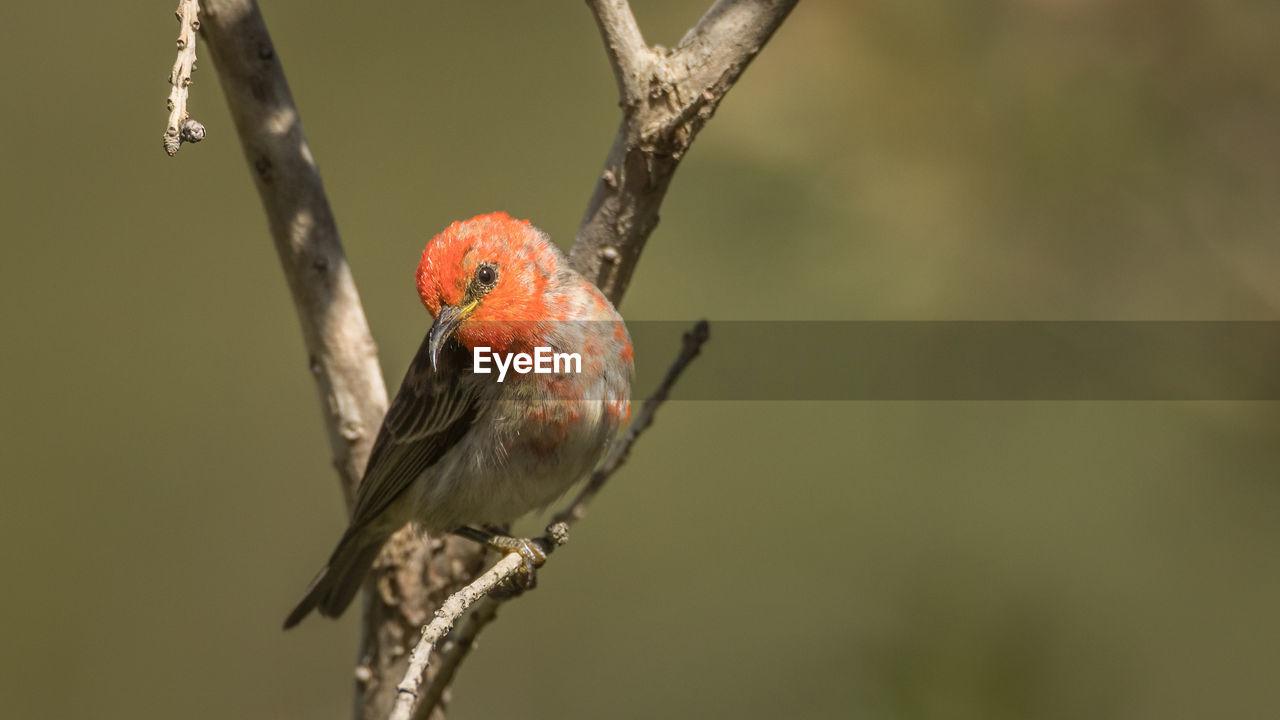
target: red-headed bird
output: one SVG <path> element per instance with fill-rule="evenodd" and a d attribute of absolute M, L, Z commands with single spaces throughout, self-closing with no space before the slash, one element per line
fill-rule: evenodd
<path fill-rule="evenodd" d="M 456 533 L 524 554 L 530 564 L 529 543 L 495 536 L 492 529 L 549 504 L 592 471 L 628 417 L 634 353 L 622 318 L 595 286 L 569 267 L 567 258 L 540 230 L 499 212 L 452 224 L 426 246 L 416 276 L 419 296 L 435 319 L 389 408 L 374 444 L 349 525 L 330 558 L 284 623 L 292 628 L 314 609 L 331 618 L 342 614 L 357 593 L 378 552 L 391 534 L 412 520 L 428 533 Z M 552 372 L 521 371 L 517 353 L 539 354 Z M 477 347 L 483 355 L 490 373 L 475 372 Z M 497 357 L 506 357 L 510 364 L 500 383 Z M 547 360 L 564 353 L 559 367 Z M 580 355 L 580 363 L 572 364 L 569 354 Z"/>

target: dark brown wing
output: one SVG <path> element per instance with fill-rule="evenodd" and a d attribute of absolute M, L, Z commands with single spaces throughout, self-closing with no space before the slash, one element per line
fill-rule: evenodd
<path fill-rule="evenodd" d="M 364 477 L 358 489 L 356 504 L 349 533 L 354 532 L 378 516 L 426 469 L 436 462 L 461 439 L 477 418 L 479 410 L 475 384 L 466 381 L 471 356 L 455 341 L 448 342 L 438 357 L 439 372 L 431 366 L 426 338 L 409 367 L 400 389 L 393 400 L 375 442 Z"/>

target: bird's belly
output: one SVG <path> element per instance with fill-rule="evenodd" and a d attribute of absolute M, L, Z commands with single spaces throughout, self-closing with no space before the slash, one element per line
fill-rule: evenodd
<path fill-rule="evenodd" d="M 466 524 L 503 524 L 553 502 L 593 469 L 617 431 L 619 419 L 609 409 L 610 403 L 600 400 L 560 401 L 536 405 L 522 401 L 504 402 L 478 421 L 466 439 L 423 473 L 422 480 L 413 484 L 410 501 L 412 518 L 429 531 L 449 531 Z"/>

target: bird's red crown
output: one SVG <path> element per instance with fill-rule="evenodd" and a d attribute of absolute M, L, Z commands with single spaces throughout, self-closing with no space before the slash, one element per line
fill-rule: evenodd
<path fill-rule="evenodd" d="M 454 223 L 432 239 L 425 248 L 415 277 L 421 301 L 436 318 L 444 305 L 465 309 L 465 317 L 454 336 L 466 347 L 487 346 L 503 352 L 516 351 L 534 340 L 528 335 L 551 316 L 547 291 L 557 275 L 563 256 L 544 234 L 526 220 L 517 220 L 502 212 L 494 212 Z"/>

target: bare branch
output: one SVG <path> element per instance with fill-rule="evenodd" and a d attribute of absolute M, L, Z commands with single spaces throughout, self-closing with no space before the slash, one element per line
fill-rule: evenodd
<path fill-rule="evenodd" d="M 421 638 L 412 653 L 403 679 L 397 686 L 397 696 L 388 720 L 410 720 L 418 699 L 418 690 L 429 663 L 429 658 L 437 643 L 453 626 L 456 621 L 477 601 L 487 596 L 501 584 L 512 578 L 523 565 L 524 560 L 518 553 L 507 553 L 497 563 L 473 582 L 450 596 L 435 613 L 435 619 L 422 629 Z M 552 523 L 544 537 L 537 540 L 548 554 L 556 547 L 566 542 L 568 530 L 564 523 Z"/>
<path fill-rule="evenodd" d="M 760 51 L 796 4 L 798 0 L 717 0 L 680 42 L 671 61 L 687 73 L 687 84 L 692 88 L 710 89 L 720 98 L 731 88 L 748 64 Z"/>
<path fill-rule="evenodd" d="M 647 92 L 647 81 L 651 66 L 659 56 L 646 45 L 627 0 L 587 0 L 605 44 L 606 51 L 618 86 L 620 104 L 625 107 L 636 106 Z"/>
<path fill-rule="evenodd" d="M 177 42 L 177 56 L 167 82 L 172 86 L 167 103 L 169 114 L 166 130 L 163 136 L 164 149 L 170 157 L 175 155 L 183 142 L 196 143 L 203 139 L 205 132 L 204 125 L 189 116 L 187 107 L 192 74 L 196 68 L 196 33 L 200 28 L 198 0 L 180 0 L 176 13 L 180 27 Z"/>
<path fill-rule="evenodd" d="M 372 592 L 365 593 L 365 611 L 359 663 L 356 672 L 357 684 L 356 717 L 363 720 L 382 720 L 387 717 L 399 694 L 397 684 L 405 676 L 411 650 L 420 638 L 421 629 L 430 620 L 432 610 L 441 606 L 455 592 L 468 584 L 484 569 L 485 548 L 469 540 L 451 536 L 430 538 L 425 544 L 412 527 L 406 527 L 392 537 L 380 554 L 371 576 Z M 434 668 L 428 668 L 428 681 L 434 677 Z"/>
<path fill-rule="evenodd" d="M 388 720 L 410 720 L 418 699 L 418 689 L 427 668 L 430 656 L 437 642 L 449 631 L 460 616 L 475 602 L 485 596 L 502 582 L 512 577 L 522 565 L 523 559 L 520 555 L 513 553 L 505 556 L 472 583 L 450 597 L 436 613 L 435 619 L 422 630 L 421 639 L 413 651 L 404 678 L 397 687 L 398 694 Z"/>
<path fill-rule="evenodd" d="M 553 517 L 551 528 L 561 524 L 567 528 L 585 516 L 587 508 L 608 480 L 625 462 L 639 436 L 651 426 L 658 409 L 668 398 L 673 387 L 688 366 L 699 354 L 703 345 L 709 338 L 708 321 L 701 320 L 683 335 L 681 350 L 659 384 L 613 449 L 570 504 Z M 498 606 L 503 602 L 490 596 L 481 601 L 449 638 L 440 653 L 440 662 L 417 711 L 413 716 L 417 720 L 426 720 L 441 701 L 459 666 L 468 655 L 479 632 L 496 618 Z M 422 652 L 424 658 L 440 639 L 436 636 L 430 639 L 430 647 Z M 427 639 L 424 632 L 424 639 L 415 650 L 415 657 Z M 412 681 L 407 675 L 401 687 Z M 427 668 L 425 661 L 418 673 Z M 417 682 L 411 682 L 416 694 Z"/>
<path fill-rule="evenodd" d="M 658 212 L 675 170 L 695 137 L 746 68 L 799 0 L 717 0 L 674 51 L 649 63 L 648 76 L 633 85 L 644 89 L 636 106 L 624 106 L 622 123 L 581 223 L 571 254 L 574 267 L 598 285 L 616 305 L 624 294 L 645 242 L 659 220 Z M 615 46 L 599 13 L 596 18 L 612 56 Z M 590 2 L 592 10 L 611 4 Z"/>
<path fill-rule="evenodd" d="M 206 0 L 203 31 L 265 211 L 274 243 L 293 297 L 309 358 L 308 365 L 320 394 L 335 464 L 341 476 L 344 497 L 350 506 L 388 401 L 376 351 L 317 166 L 312 157 L 285 75 L 257 6 L 250 0 Z"/>
<path fill-rule="evenodd" d="M 445 700 L 444 694 L 451 685 L 458 669 L 473 647 L 476 638 L 483 629 L 497 617 L 497 610 L 503 602 L 487 595 L 473 607 L 447 637 L 438 652 L 439 658 L 436 669 L 414 715 L 414 720 L 428 720 L 436 709 L 442 707 Z"/>
<path fill-rule="evenodd" d="M 387 395 L 374 345 L 329 203 L 280 62 L 256 2 L 252 0 L 204 0 L 202 30 L 266 214 L 270 231 L 295 303 L 312 374 L 319 393 L 332 454 L 346 504 L 350 507 L 387 405 Z M 356 698 L 356 717 L 385 719 L 395 698 L 395 684 L 429 611 L 482 568 L 483 551 L 467 541 L 434 539 L 425 544 L 414 532 L 404 531 L 394 535 L 380 553 L 366 591 Z"/>

